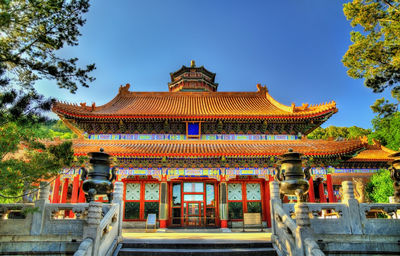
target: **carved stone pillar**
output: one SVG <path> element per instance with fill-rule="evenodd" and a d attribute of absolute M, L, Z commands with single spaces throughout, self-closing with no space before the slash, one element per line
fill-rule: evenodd
<path fill-rule="evenodd" d="M 123 190 L 124 186 L 123 182 L 115 182 L 114 187 L 113 199 L 112 203 L 120 204 L 119 205 L 118 230 L 118 235 L 122 240 L 122 228 L 123 210 Z"/>
<path fill-rule="evenodd" d="M 47 182 L 40 182 L 39 197 L 38 201 L 39 200 L 42 200 L 46 202 L 47 203 L 49 203 L 50 186 Z"/>
<path fill-rule="evenodd" d="M 303 203 L 296 203 L 294 207 L 296 216 L 296 224 L 299 226 L 305 226 L 310 227 L 309 209 L 307 205 Z"/>
<path fill-rule="evenodd" d="M 89 204 L 88 213 L 86 223 L 86 225 L 84 225 L 83 234 L 83 239 L 90 238 L 92 239 L 94 243 L 93 246 L 92 255 L 98 255 L 98 252 L 100 244 L 99 243 L 100 239 L 97 239 L 97 235 L 101 235 L 96 233 L 102 217 L 102 203 L 91 201 Z"/>
<path fill-rule="evenodd" d="M 271 226 L 271 230 L 273 235 L 276 235 L 276 226 L 274 210 L 274 204 L 281 204 L 280 194 L 279 183 L 276 181 L 271 181 L 269 184 L 270 194 L 271 198 L 270 202 Z"/>
<path fill-rule="evenodd" d="M 270 184 L 270 190 L 271 196 L 271 200 L 276 200 L 280 201 L 280 196 L 279 183 L 276 181 L 271 181 Z"/>
<path fill-rule="evenodd" d="M 359 203 L 358 202 L 355 198 L 354 193 L 353 183 L 350 181 L 344 181 L 343 183 L 342 181 L 343 197 L 343 203 L 347 205 L 348 213 L 347 223 L 350 229 L 352 234 L 362 234 L 361 218 L 360 214 L 364 214 L 365 213 L 360 213 L 359 207 Z"/>
<path fill-rule="evenodd" d="M 344 181 L 342 182 L 343 196 L 343 201 L 348 201 L 350 199 L 355 199 L 354 193 L 354 189 L 353 184 L 351 181 Z"/>
<path fill-rule="evenodd" d="M 297 255 L 301 256 L 306 255 L 306 251 L 305 240 L 308 238 L 313 238 L 313 232 L 310 227 L 311 225 L 309 215 L 309 210 L 308 206 L 304 203 L 296 203 L 295 205 L 296 223 L 297 228 L 296 229 L 296 255 Z"/>
<path fill-rule="evenodd" d="M 34 212 L 33 215 L 32 223 L 31 228 L 31 235 L 40 235 L 43 229 L 43 228 L 45 213 L 46 203 L 47 205 L 50 201 L 49 202 L 50 185 L 46 182 L 40 182 L 39 197 L 37 201 L 35 203 L 35 207 L 37 207 L 39 211 Z"/>

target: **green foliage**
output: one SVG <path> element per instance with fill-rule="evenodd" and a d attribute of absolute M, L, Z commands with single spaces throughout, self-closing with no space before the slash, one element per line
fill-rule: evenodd
<path fill-rule="evenodd" d="M 79 85 L 86 87 L 95 79 L 88 74 L 95 69 L 94 63 L 83 68 L 77 66 L 78 58 L 63 59 L 55 54 L 66 45 L 73 46 L 78 45 L 79 29 L 86 22 L 82 15 L 87 12 L 89 7 L 88 0 L 73 0 L 69 1 L 61 0 L 0 0 L 0 29 L 1 33 L 0 42 L 0 125 L 11 120 L 28 123 L 43 121 L 41 110 L 50 110 L 53 99 L 46 99 L 37 93 L 34 87 L 35 82 L 41 79 L 47 79 L 55 81 L 59 87 L 75 92 Z"/>
<path fill-rule="evenodd" d="M 375 92 L 382 92 L 388 87 L 392 88 L 392 96 L 396 98 L 400 91 L 400 46 L 400 4 L 399 0 L 355 0 L 344 4 L 343 12 L 350 23 L 356 30 L 351 32 L 351 40 L 353 43 L 349 48 L 342 60 L 345 66 L 349 68 L 347 72 L 350 77 L 365 79 L 365 85 L 370 88 Z M 394 103 L 385 102 L 385 107 L 379 109 L 375 108 L 375 111 L 383 111 L 385 115 L 391 112 L 397 111 L 398 102 Z"/>
<path fill-rule="evenodd" d="M 371 139 L 375 139 L 379 141 L 383 145 L 391 149 L 396 151 L 400 149 L 400 113 L 398 112 L 386 117 L 382 117 L 376 116 L 372 121 L 374 132 L 368 136 Z"/>
<path fill-rule="evenodd" d="M 4 64 L 8 72 L 14 74 L 11 79 L 15 81 L 20 85 L 26 88 L 32 87 L 32 83 L 41 78 L 46 78 L 55 79 L 59 87 L 68 89 L 72 92 L 77 91 L 77 84 L 88 87 L 87 82 L 94 80 L 87 74 L 94 69 L 94 64 L 90 65 L 83 69 L 76 67 L 77 58 L 65 59 L 55 55 L 56 51 L 64 47 L 65 45 L 74 46 L 78 44 L 79 28 L 84 25 L 85 21 L 82 15 L 88 11 L 89 5 L 88 0 L 73 0 L 69 1 L 61 0 L 33 0 L 29 1 L 21 0 L 0 0 L 0 26 L 2 33 L 0 40 L 0 62 Z"/>
<path fill-rule="evenodd" d="M 31 127 L 20 126 L 15 123 L 8 123 L 0 127 L 0 179 L 1 195 L 16 196 L 21 194 L 25 191 L 33 189 L 40 180 L 45 180 L 57 175 L 62 167 L 70 165 L 73 159 L 72 142 L 64 142 L 58 145 L 54 145 L 46 146 L 38 141 L 34 131 Z"/>
<path fill-rule="evenodd" d="M 366 191 L 370 200 L 377 203 L 388 203 L 389 201 L 389 196 L 393 196 L 394 192 L 393 186 L 393 182 L 390 177 L 390 171 L 385 169 L 382 169 L 372 176 L 370 182 L 368 183 L 366 187 Z"/>
<path fill-rule="evenodd" d="M 47 179 L 57 174 L 62 167 L 71 164 L 73 154 L 70 142 L 47 146 L 38 139 L 50 139 L 56 137 L 63 139 L 75 137 L 61 122 L 54 122 L 44 123 L 43 111 L 49 111 L 54 100 L 45 98 L 37 92 L 34 86 L 35 82 L 41 79 L 46 79 L 55 81 L 58 87 L 66 89 L 73 93 L 81 86 L 87 87 L 89 82 L 95 79 L 88 74 L 95 69 L 94 63 L 81 69 L 77 64 L 78 58 L 66 59 L 56 55 L 65 45 L 72 46 L 78 45 L 79 29 L 85 22 L 83 15 L 88 11 L 89 5 L 88 0 L 0 0 L 0 156 L 0 187 L 2 195 L 16 196 L 33 188 L 40 180 Z"/>
<path fill-rule="evenodd" d="M 400 4 L 398 0 L 353 0 L 353 2 L 346 3 L 343 10 L 346 17 L 352 23 L 349 23 L 359 31 L 351 31 L 351 40 L 353 43 L 348 50 L 343 58 L 343 63 L 349 68 L 348 72 L 349 76 L 356 78 L 365 78 L 365 84 L 377 92 L 383 91 L 387 86 L 391 86 L 399 81 L 400 55 L 399 47 L 400 43 Z"/>
<path fill-rule="evenodd" d="M 312 139 L 323 139 L 336 138 L 334 139 L 340 138 L 353 139 L 369 135 L 372 131 L 369 129 L 365 129 L 358 127 L 354 126 L 350 127 L 342 127 L 330 126 L 326 128 L 323 128 L 319 127 L 312 132 L 313 133 L 308 134 L 307 138 Z"/>

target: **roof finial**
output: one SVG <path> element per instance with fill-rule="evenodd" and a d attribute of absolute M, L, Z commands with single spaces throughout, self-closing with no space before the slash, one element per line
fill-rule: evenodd
<path fill-rule="evenodd" d="M 195 61 L 193 60 L 191 60 L 191 67 L 195 67 Z"/>

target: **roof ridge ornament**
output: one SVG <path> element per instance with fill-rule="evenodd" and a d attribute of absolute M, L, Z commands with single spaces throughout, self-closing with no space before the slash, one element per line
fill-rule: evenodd
<path fill-rule="evenodd" d="M 129 93 L 130 84 L 128 83 L 124 86 L 120 85 L 119 90 L 119 92 L 118 93 L 123 95 L 127 95 L 125 94 Z"/>
<path fill-rule="evenodd" d="M 264 93 L 268 93 L 268 90 L 266 85 L 263 86 L 259 83 L 256 85 L 258 90 L 257 92 Z"/>

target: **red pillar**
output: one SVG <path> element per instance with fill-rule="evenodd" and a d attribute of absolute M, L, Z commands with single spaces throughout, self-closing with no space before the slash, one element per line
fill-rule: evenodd
<path fill-rule="evenodd" d="M 333 188 L 333 186 L 331 174 L 327 174 L 327 187 L 329 202 L 331 203 L 335 202 Z"/>
<path fill-rule="evenodd" d="M 271 175 L 270 174 L 268 182 L 266 184 L 266 210 L 267 214 L 266 215 L 267 223 L 267 227 L 271 227 L 271 216 L 270 203 L 271 205 L 270 198 L 270 191 L 269 186 L 271 181 L 272 182 L 274 179 L 275 178 Z"/>
<path fill-rule="evenodd" d="M 52 203 L 59 203 L 59 197 L 60 181 L 60 176 L 58 176 L 55 181 L 54 184 L 53 194 L 53 198 Z"/>
<path fill-rule="evenodd" d="M 66 178 L 65 177 L 62 191 L 61 202 L 62 203 L 66 203 L 67 199 L 68 187 L 69 180 L 70 179 Z"/>
<path fill-rule="evenodd" d="M 71 203 L 77 203 L 78 201 L 78 194 L 80 186 L 79 185 L 79 175 L 76 175 L 73 180 L 73 186 L 71 199 Z"/>
<path fill-rule="evenodd" d="M 78 203 L 85 203 L 86 201 L 85 195 L 83 190 L 82 187 L 83 181 L 81 181 L 80 184 L 79 188 L 79 192 Z"/>
<path fill-rule="evenodd" d="M 311 177 L 308 182 L 309 182 L 309 192 L 308 190 L 309 196 L 309 202 L 314 203 L 315 201 L 315 196 L 313 182 L 313 178 Z"/>
<path fill-rule="evenodd" d="M 66 203 L 67 199 L 68 190 L 69 180 L 70 179 L 66 178 L 65 177 L 62 191 L 61 202 L 62 203 Z M 70 215 L 70 211 L 68 210 L 66 210 L 64 214 L 65 217 Z"/>
<path fill-rule="evenodd" d="M 327 202 L 326 199 L 324 191 L 324 185 L 322 181 L 319 184 L 319 189 L 320 203 L 325 203 Z"/>
<path fill-rule="evenodd" d="M 79 175 L 76 175 L 73 180 L 73 186 L 71 199 L 71 203 L 77 203 L 78 201 L 79 182 Z M 69 217 L 72 218 L 74 217 L 74 214 L 71 210 L 70 213 Z"/>

